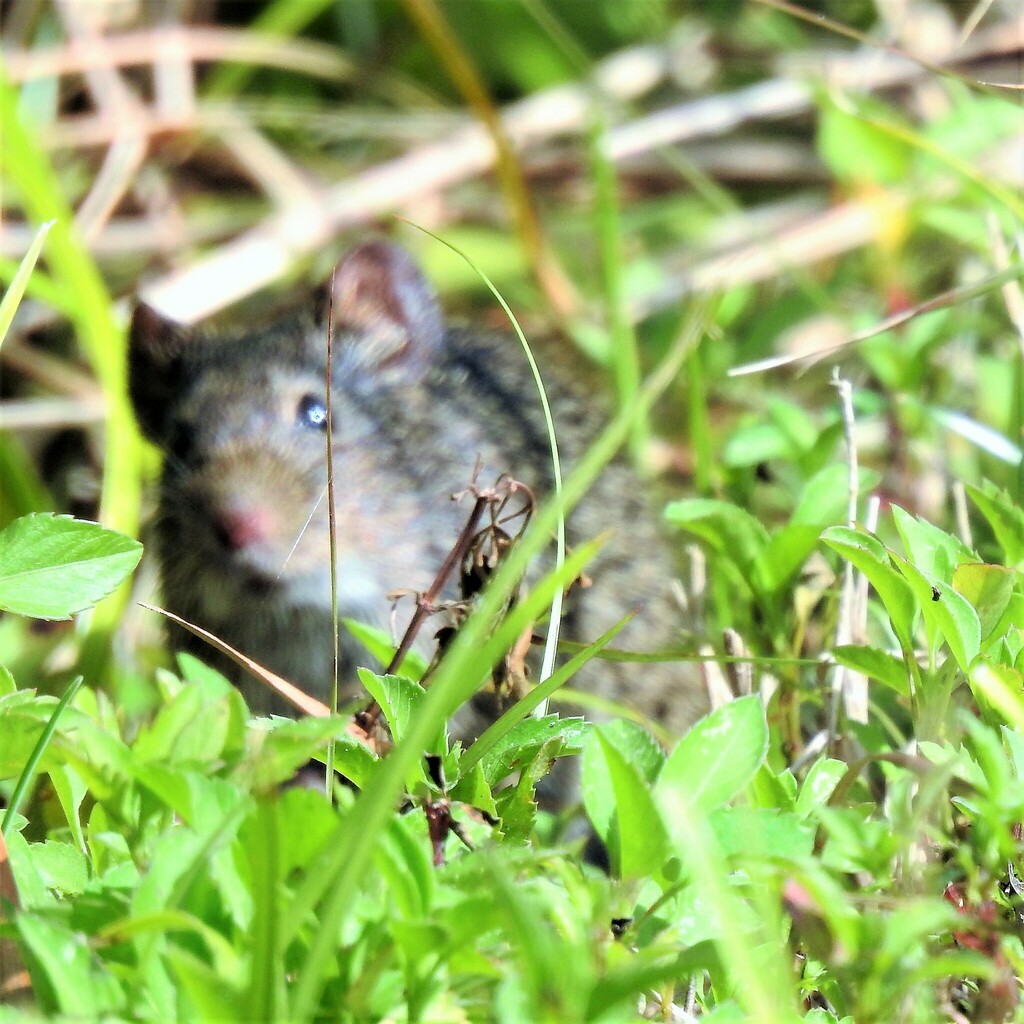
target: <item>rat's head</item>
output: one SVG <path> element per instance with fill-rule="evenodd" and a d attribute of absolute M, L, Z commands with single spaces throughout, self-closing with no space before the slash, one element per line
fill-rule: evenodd
<path fill-rule="evenodd" d="M 331 406 L 339 591 L 342 612 L 359 617 L 393 587 L 418 585 L 417 488 L 401 478 L 410 461 L 403 434 L 404 411 L 424 400 L 422 384 L 443 346 L 444 330 L 434 293 L 409 255 L 394 244 L 371 241 L 345 256 L 311 308 L 268 327 L 216 336 L 178 325 L 141 303 L 131 322 L 129 374 L 130 394 L 142 431 L 166 453 L 157 534 L 167 587 L 195 588 L 212 616 L 225 616 L 249 595 L 293 606 L 330 604 L 327 481 L 327 323 L 333 324 Z"/>

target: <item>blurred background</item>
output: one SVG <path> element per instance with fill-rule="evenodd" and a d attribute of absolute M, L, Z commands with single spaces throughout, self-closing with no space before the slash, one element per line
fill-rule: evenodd
<path fill-rule="evenodd" d="M 693 296 L 715 296 L 714 325 L 632 450 L 664 494 L 713 497 L 754 513 L 765 526 L 783 522 L 816 474 L 845 458 L 833 366 L 852 382 L 859 456 L 879 497 L 947 525 L 957 518 L 953 480 L 986 478 L 1019 495 L 1024 304 L 1019 291 L 1024 137 L 1021 91 L 1024 20 L 1017 0 L 834 0 L 817 3 L 651 0 L 288 0 L 267 3 L 106 0 L 8 0 L 0 6 L 2 149 L 0 156 L 0 281 L 9 282 L 43 221 L 56 220 L 0 357 L 0 526 L 29 510 L 67 510 L 135 533 L 157 458 L 138 441 L 124 395 L 124 330 L 130 298 L 138 293 L 175 319 L 197 321 L 321 280 L 347 245 L 374 232 L 397 236 L 417 254 L 453 316 L 501 327 L 506 321 L 475 269 L 407 221 L 444 237 L 493 280 L 546 358 L 588 365 L 613 404 L 630 402 L 643 375 L 681 332 Z M 726 558 L 713 569 L 709 619 L 737 627 L 760 649 L 803 649 L 804 628 L 769 636 Z M 0 622 L 0 661 L 54 671 L 76 660 L 76 644 L 59 625 L 32 634 L 8 620 Z M 123 597 L 92 623 L 102 635 L 120 620 Z"/>

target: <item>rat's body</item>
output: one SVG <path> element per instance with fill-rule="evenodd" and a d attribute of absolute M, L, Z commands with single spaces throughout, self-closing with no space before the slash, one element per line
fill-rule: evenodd
<path fill-rule="evenodd" d="M 333 671 L 325 429 L 327 299 L 319 310 L 286 318 L 272 327 L 215 338 L 187 332 L 140 305 L 132 325 L 130 380 L 132 397 L 143 431 L 167 453 L 154 536 L 166 606 L 321 699 L 328 699 Z M 543 495 L 551 493 L 549 450 L 536 392 L 519 348 L 509 338 L 444 327 L 433 292 L 409 256 L 395 245 L 375 241 L 358 247 L 339 266 L 333 278 L 333 447 L 339 615 L 388 627 L 393 590 L 428 588 L 466 520 L 469 505 L 449 500 L 469 483 L 479 458 L 483 486 L 505 471 Z M 609 467 L 570 520 L 573 537 L 616 531 L 589 572 L 595 583 L 580 595 L 567 627 L 572 639 L 593 639 L 638 605 L 642 611 L 622 635 L 625 647 L 671 647 L 679 633 L 679 612 L 670 594 L 672 558 L 628 466 Z M 574 684 L 627 703 L 678 731 L 699 714 L 704 702 L 694 671 L 684 664 L 645 665 L 592 662 Z M 583 397 L 555 377 L 549 384 L 560 446 L 570 466 L 593 439 L 601 423 Z M 174 628 L 171 643 L 216 664 L 240 686 L 254 711 L 288 713 L 285 705 L 185 631 Z M 355 693 L 355 665 L 369 663 L 363 651 L 341 630 L 342 697 Z"/>

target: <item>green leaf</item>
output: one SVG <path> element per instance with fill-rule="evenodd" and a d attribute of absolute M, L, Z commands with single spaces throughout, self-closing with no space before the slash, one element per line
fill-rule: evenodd
<path fill-rule="evenodd" d="M 947 583 L 951 582 L 954 569 L 963 562 L 976 561 L 977 557 L 958 539 L 919 517 L 914 517 L 898 506 L 893 506 L 892 510 L 895 524 L 903 542 L 908 559 L 922 572 L 937 577 Z"/>
<path fill-rule="evenodd" d="M 994 713 L 1020 731 L 1024 731 L 1024 675 L 1015 668 L 1003 665 L 997 665 L 982 659 L 973 666 L 968 676 L 968 682 L 985 719 L 990 720 Z"/>
<path fill-rule="evenodd" d="M 335 741 L 335 767 L 358 787 L 362 786 L 374 769 L 377 760 L 369 750 L 348 734 L 348 719 L 337 717 L 324 718 L 305 718 L 297 720 L 275 720 L 272 725 L 254 728 L 250 734 L 252 744 L 246 768 L 252 772 L 252 786 L 258 790 L 276 786 L 291 779 L 297 770 L 322 751 L 330 739 Z"/>
<path fill-rule="evenodd" d="M 424 919 L 430 916 L 434 899 L 435 877 L 428 845 L 420 835 L 411 834 L 409 818 L 395 818 L 383 835 L 375 856 L 375 864 L 387 882 L 390 900 L 394 901 L 395 912 L 405 918 Z"/>
<path fill-rule="evenodd" d="M 792 441 L 776 424 L 757 421 L 752 423 L 742 423 L 734 429 L 726 441 L 721 456 L 723 464 L 728 467 L 748 467 L 779 459 L 792 459 L 800 455 L 799 450 L 794 450 Z"/>
<path fill-rule="evenodd" d="M 1024 512 L 1008 494 L 986 481 L 982 488 L 965 483 L 965 491 L 991 526 L 996 538 L 1004 553 L 1006 564 L 1012 568 L 1024 568 Z"/>
<path fill-rule="evenodd" d="M 780 810 L 792 811 L 796 805 L 797 787 L 796 780 L 788 770 L 774 772 L 766 759 L 758 769 L 748 789 L 748 799 L 752 805 Z"/>
<path fill-rule="evenodd" d="M 820 470 L 805 483 L 789 521 L 791 525 L 814 525 L 820 529 L 832 524 L 842 524 L 847 519 L 847 505 L 848 471 L 845 465 L 832 463 Z M 859 493 L 863 494 L 875 489 L 880 479 L 880 474 L 872 470 L 861 468 L 858 479 Z"/>
<path fill-rule="evenodd" d="M 752 568 L 759 592 L 767 596 L 775 595 L 791 581 L 817 546 L 820 534 L 820 525 L 791 524 L 782 528 L 773 534 L 769 542 L 756 558 Z"/>
<path fill-rule="evenodd" d="M 654 797 L 670 827 L 679 815 L 697 810 L 707 812 L 730 801 L 751 782 L 767 754 L 769 737 L 763 705 L 759 696 L 752 695 L 730 702 L 696 723 L 671 752 L 656 783 Z M 678 793 L 685 793 L 685 801 L 680 801 Z"/>
<path fill-rule="evenodd" d="M 365 668 L 359 668 L 357 672 L 360 681 L 370 695 L 380 706 L 388 723 L 392 735 L 396 742 L 403 738 L 409 725 L 414 718 L 425 694 L 424 688 L 412 680 L 401 676 L 387 675 L 378 675 Z M 430 747 L 431 752 L 441 752 L 433 742 Z"/>
<path fill-rule="evenodd" d="M 31 856 L 46 886 L 66 896 L 82 894 L 89 879 L 88 864 L 82 852 L 68 843 L 50 840 L 30 846 Z"/>
<path fill-rule="evenodd" d="M 615 719 L 601 724 L 601 731 L 606 740 L 614 745 L 616 749 L 637 771 L 648 784 L 653 784 L 665 763 L 665 755 L 660 745 L 642 725 L 625 719 Z"/>
<path fill-rule="evenodd" d="M 337 827 L 337 812 L 320 789 L 314 789 L 303 786 L 293 786 L 281 792 L 278 797 L 280 806 L 279 823 L 280 827 L 279 844 L 280 874 L 284 879 L 297 870 L 305 870 L 323 850 Z M 250 818 L 244 823 L 239 838 L 243 846 L 257 840 L 257 832 Z M 302 822 L 302 828 L 292 827 L 294 822 Z"/>
<path fill-rule="evenodd" d="M 494 817 L 498 815 L 491 789 L 488 785 L 481 765 L 477 763 L 467 772 L 460 774 L 458 781 L 449 791 L 449 797 L 454 801 L 461 802 L 485 812 Z"/>
<path fill-rule="evenodd" d="M 723 854 L 732 857 L 747 858 L 759 863 L 764 860 L 805 861 L 811 856 L 814 845 L 814 827 L 800 819 L 798 815 L 765 808 L 737 807 L 723 807 L 711 812 L 709 819 Z"/>
<path fill-rule="evenodd" d="M 827 94 L 821 106 L 817 144 L 821 157 L 838 180 L 853 183 L 889 184 L 906 182 L 909 173 L 911 150 L 907 144 L 865 117 L 862 111 L 887 121 L 895 121 L 894 111 L 877 100 L 859 99 L 856 110 L 850 109 L 851 97 L 845 96 L 842 107 Z"/>
<path fill-rule="evenodd" d="M 79 1019 L 98 1019 L 125 1008 L 125 996 L 114 976 L 94 966 L 91 950 L 84 937 L 75 933 L 65 926 L 35 915 L 19 914 L 15 919 L 15 925 L 23 947 L 32 979 L 32 991 L 41 1009 L 49 1013 L 57 1012 Z"/>
<path fill-rule="evenodd" d="M 133 570 L 141 557 L 142 546 L 131 538 L 93 523 L 60 516 L 37 513 L 17 519 L 0 532 L 0 609 L 43 619 L 61 619 L 91 607 L 114 590 Z"/>
<path fill-rule="evenodd" d="M 531 761 L 537 749 L 543 744 L 556 738 L 564 755 L 579 753 L 591 728 L 590 724 L 579 718 L 561 718 L 555 714 L 540 718 L 531 718 L 519 723 L 494 746 L 481 761 L 486 782 L 493 787 L 512 772 L 521 768 Z"/>
<path fill-rule="evenodd" d="M 605 833 L 599 833 L 614 860 L 618 878 L 640 878 L 657 870 L 663 862 L 668 840 L 667 831 L 647 785 L 637 769 L 616 747 L 599 726 L 586 750 L 595 752 L 591 756 L 591 770 L 584 785 L 584 801 L 589 813 L 594 802 L 611 800 L 610 808 L 598 811 L 597 818 L 607 825 Z M 601 770 L 601 765 L 610 783 L 610 790 L 598 795 L 595 791 L 595 783 Z M 592 823 L 597 827 L 598 821 L 591 815 Z"/>
<path fill-rule="evenodd" d="M 196 957 L 180 949 L 172 948 L 166 954 L 178 983 L 194 1009 L 193 1019 L 206 1024 L 219 1024 L 223 1022 L 247 1020 L 246 1002 L 241 992 L 227 982 L 221 974 Z"/>
<path fill-rule="evenodd" d="M 354 637 L 381 666 L 387 666 L 393 658 L 396 648 L 391 639 L 389 631 L 366 624 L 353 619 L 343 617 L 341 621 L 346 630 Z M 409 651 L 401 663 L 400 672 L 403 677 L 419 681 L 427 669 L 427 661 L 417 651 Z"/>
<path fill-rule="evenodd" d="M 768 394 L 768 411 L 772 421 L 789 440 L 793 447 L 794 456 L 805 451 L 813 445 L 820 433 L 819 428 L 810 414 L 798 403 L 774 394 Z"/>
<path fill-rule="evenodd" d="M 1012 599 L 1017 577 L 1016 571 L 1000 566 L 967 561 L 957 567 L 952 578 L 953 587 L 972 605 L 978 615 L 983 644 L 1006 630 L 998 630 Z"/>
<path fill-rule="evenodd" d="M 550 773 L 554 759 L 562 753 L 561 739 L 551 738 L 540 745 L 529 749 L 530 757 L 521 770 L 516 784 L 501 791 L 496 801 L 502 831 L 507 840 L 513 843 L 524 843 L 534 830 L 537 812 L 536 788 L 543 777 Z"/>
<path fill-rule="evenodd" d="M 813 810 L 826 804 L 836 786 L 848 771 L 848 765 L 841 761 L 829 758 L 822 758 L 812 765 L 802 783 L 796 804 L 795 813 L 802 818 L 807 816 Z"/>
<path fill-rule="evenodd" d="M 220 760 L 231 722 L 231 711 L 228 693 L 208 701 L 199 686 L 185 686 L 169 702 L 160 708 L 151 724 L 141 730 L 134 746 L 135 759 L 143 762 L 158 761 L 171 765 L 209 765 Z"/>
<path fill-rule="evenodd" d="M 19 776 L 11 795 L 0 829 L 5 836 L 9 833 L 14 815 L 17 814 L 30 784 L 34 778 L 48 745 L 56 732 L 58 723 L 73 699 L 83 680 L 82 676 L 77 676 L 66 688 L 64 694 L 54 708 L 45 726 L 38 736 L 30 753 L 16 766 Z M 25 738 L 25 732 L 19 730 L 21 738 Z M 41 705 L 37 702 L 35 710 L 40 710 Z M 6 714 L 4 724 L 8 724 Z"/>
<path fill-rule="evenodd" d="M 908 561 L 898 556 L 893 556 L 897 565 L 910 585 L 921 607 L 926 627 L 933 638 L 942 637 L 961 670 L 966 673 L 980 652 L 981 630 L 978 615 L 968 601 L 948 584 L 934 576 L 923 573 Z"/>
<path fill-rule="evenodd" d="M 585 807 L 596 832 L 609 846 L 607 836 L 612 835 L 616 814 L 616 798 L 607 762 L 592 739 L 584 749 L 581 766 L 581 790 Z M 604 739 L 614 747 L 617 753 L 631 765 L 637 776 L 649 786 L 656 777 L 664 762 L 664 755 L 647 732 L 642 727 L 624 720 L 614 720 L 601 726 Z"/>
<path fill-rule="evenodd" d="M 880 598 L 889 615 L 892 627 L 904 650 L 911 650 L 914 620 L 917 607 L 912 590 L 905 579 L 892 567 L 889 552 L 873 535 L 864 530 L 840 526 L 827 528 L 821 535 L 822 540 L 863 573 Z"/>
<path fill-rule="evenodd" d="M 768 532 L 754 516 L 737 506 L 724 501 L 708 499 L 688 499 L 670 503 L 665 510 L 665 517 L 667 521 L 702 539 L 715 551 L 729 558 L 742 570 L 747 571 L 769 542 Z"/>
<path fill-rule="evenodd" d="M 854 645 L 842 645 L 835 648 L 833 653 L 838 663 L 885 684 L 902 696 L 910 696 L 910 677 L 905 660 L 873 647 Z"/>
<path fill-rule="evenodd" d="M 5 837 L 9 867 L 14 880 L 22 911 L 52 910 L 56 902 L 54 895 L 46 886 L 43 876 L 36 866 L 33 854 L 33 845 L 28 843 L 19 829 L 25 828 L 27 821 L 19 816 L 17 822 L 13 822 Z"/>

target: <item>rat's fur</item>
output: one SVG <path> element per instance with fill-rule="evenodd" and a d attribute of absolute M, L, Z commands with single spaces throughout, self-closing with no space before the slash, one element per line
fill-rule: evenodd
<path fill-rule="evenodd" d="M 325 701 L 333 678 L 325 436 L 318 426 L 326 373 L 327 308 L 333 300 L 334 343 L 332 400 L 339 613 L 380 626 L 388 626 L 391 590 L 426 590 L 465 522 L 468 508 L 449 499 L 469 482 L 479 458 L 483 485 L 507 471 L 543 496 L 551 486 L 548 442 L 535 389 L 518 347 L 509 337 L 444 326 L 434 293 L 409 255 L 393 243 L 371 242 L 358 247 L 338 265 L 330 292 L 311 308 L 271 325 L 218 336 L 182 329 L 141 304 L 132 322 L 129 371 L 131 396 L 144 433 L 167 453 L 154 532 L 166 606 Z M 577 595 L 566 629 L 574 639 L 593 639 L 638 605 L 642 610 L 621 636 L 623 646 L 659 648 L 675 643 L 681 615 L 670 594 L 673 558 L 644 499 L 644 488 L 625 463 L 615 463 L 602 475 L 570 520 L 573 536 L 586 538 L 612 529 L 613 536 L 589 571 L 594 584 Z M 679 732 L 704 708 L 698 675 L 686 664 L 633 664 L 593 661 L 573 683 L 630 705 Z M 587 397 L 555 373 L 545 372 L 564 459 L 570 466 L 595 437 L 601 421 Z M 254 711 L 289 713 L 284 704 L 184 630 L 172 627 L 172 644 L 214 662 L 240 686 Z M 355 665 L 368 662 L 364 652 L 341 630 L 343 693 L 355 691 Z"/>

